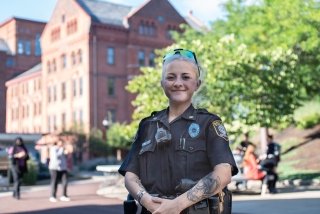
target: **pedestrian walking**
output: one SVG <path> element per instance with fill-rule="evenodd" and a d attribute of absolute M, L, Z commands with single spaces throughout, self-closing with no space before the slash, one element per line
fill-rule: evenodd
<path fill-rule="evenodd" d="M 51 178 L 51 197 L 48 199 L 52 202 L 57 202 L 57 192 L 58 184 L 61 180 L 62 186 L 62 195 L 60 198 L 61 201 L 70 201 L 70 199 L 67 194 L 68 180 L 67 154 L 70 152 L 65 148 L 64 142 L 60 139 L 59 138 L 50 148 L 50 154 L 49 167 Z"/>
<path fill-rule="evenodd" d="M 29 159 L 28 151 L 26 147 L 22 138 L 20 137 L 19 137 L 15 139 L 13 146 L 12 146 L 8 149 L 8 153 L 10 162 L 10 170 L 13 180 L 14 185 L 13 186 L 13 197 L 17 199 L 18 201 L 20 198 L 20 187 L 22 182 L 23 176 L 28 170 L 27 162 Z"/>

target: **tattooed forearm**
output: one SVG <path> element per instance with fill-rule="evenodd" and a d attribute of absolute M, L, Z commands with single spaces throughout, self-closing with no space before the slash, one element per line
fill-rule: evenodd
<path fill-rule="evenodd" d="M 134 181 L 136 182 L 134 183 L 137 183 L 139 187 L 143 189 L 144 191 L 145 189 L 142 184 L 140 179 L 137 177 L 136 177 Z"/>
<path fill-rule="evenodd" d="M 221 185 L 221 182 L 219 176 L 214 177 L 213 173 L 210 173 L 199 181 L 194 187 L 187 192 L 187 197 L 190 201 L 195 202 L 197 202 L 201 200 L 209 197 L 215 193 L 217 189 L 219 189 Z"/>

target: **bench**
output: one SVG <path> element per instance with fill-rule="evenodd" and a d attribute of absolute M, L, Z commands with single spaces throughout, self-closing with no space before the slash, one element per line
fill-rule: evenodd
<path fill-rule="evenodd" d="M 267 185 L 263 183 L 263 180 L 261 180 L 247 179 L 243 174 L 239 172 L 238 174 L 232 177 L 231 181 L 235 183 L 236 189 L 239 190 L 239 186 L 238 185 L 242 184 L 245 190 L 251 189 L 251 187 L 254 187 L 255 189 L 259 188 L 260 190 L 261 195 L 265 195 L 267 191 Z"/>

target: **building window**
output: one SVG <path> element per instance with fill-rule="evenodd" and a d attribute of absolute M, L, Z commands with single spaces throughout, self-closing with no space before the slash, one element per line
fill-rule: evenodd
<path fill-rule="evenodd" d="M 110 118 L 112 123 L 116 122 L 116 118 L 117 120 L 116 115 L 116 109 L 109 109 L 107 113 L 109 120 Z"/>
<path fill-rule="evenodd" d="M 62 113 L 61 119 L 62 125 L 61 123 L 62 127 L 62 130 L 65 130 L 66 126 L 66 113 Z"/>
<path fill-rule="evenodd" d="M 31 42 L 29 41 L 25 41 L 25 54 L 27 55 L 31 55 Z"/>
<path fill-rule="evenodd" d="M 51 71 L 51 64 L 49 60 L 47 63 L 47 70 L 49 74 Z"/>
<path fill-rule="evenodd" d="M 154 67 L 155 65 L 155 56 L 154 52 L 151 52 L 149 55 L 149 65 L 150 67 Z"/>
<path fill-rule="evenodd" d="M 47 89 L 48 103 L 52 102 L 51 101 L 51 89 L 50 85 Z"/>
<path fill-rule="evenodd" d="M 112 47 L 108 47 L 107 50 L 107 64 L 112 65 L 115 63 L 115 49 Z"/>
<path fill-rule="evenodd" d="M 83 95 L 83 79 L 84 78 L 80 77 L 79 82 L 79 94 L 80 96 Z"/>
<path fill-rule="evenodd" d="M 14 67 L 15 66 L 15 62 L 13 57 L 9 57 L 8 59 L 7 57 L 6 63 L 6 67 Z"/>
<path fill-rule="evenodd" d="M 53 42 L 60 39 L 60 27 L 58 27 L 54 28 L 51 32 L 51 41 Z"/>
<path fill-rule="evenodd" d="M 153 23 L 141 21 L 139 26 L 138 31 L 140 35 L 149 36 L 155 36 L 156 34 L 156 28 L 154 23 L 152 22 Z"/>
<path fill-rule="evenodd" d="M 113 77 L 109 77 L 107 80 L 107 88 L 108 96 L 115 96 L 115 78 Z"/>
<path fill-rule="evenodd" d="M 66 54 L 62 54 L 61 57 L 61 67 L 62 69 L 66 68 L 67 64 L 67 59 Z"/>
<path fill-rule="evenodd" d="M 40 116 L 42 112 L 41 103 L 41 102 L 38 102 L 38 112 Z"/>
<path fill-rule="evenodd" d="M 141 50 L 138 52 L 138 62 L 139 66 L 144 66 L 145 64 L 145 52 Z"/>
<path fill-rule="evenodd" d="M 57 129 L 57 124 L 56 117 L 54 114 L 53 119 L 53 130 L 56 131 Z"/>
<path fill-rule="evenodd" d="M 40 34 L 36 34 L 35 41 L 35 54 L 34 52 L 35 56 L 40 56 L 41 54 L 41 47 L 40 38 Z"/>
<path fill-rule="evenodd" d="M 24 52 L 24 44 L 23 40 L 18 40 L 18 51 L 17 49 L 18 54 L 23 54 Z"/>
<path fill-rule="evenodd" d="M 56 65 L 56 61 L 57 60 L 53 59 L 52 64 L 52 71 L 56 71 L 57 69 Z"/>
<path fill-rule="evenodd" d="M 57 91 L 56 86 L 53 86 L 53 101 L 55 102 L 57 99 Z"/>
<path fill-rule="evenodd" d="M 74 79 L 73 82 L 73 96 L 75 97 L 77 94 L 77 89 L 76 85 L 77 87 L 76 79 Z"/>
<path fill-rule="evenodd" d="M 83 110 L 80 110 L 79 113 L 79 122 L 82 126 L 83 122 Z"/>
<path fill-rule="evenodd" d="M 61 86 L 61 98 L 62 100 L 66 99 L 66 84 L 64 81 Z"/>
<path fill-rule="evenodd" d="M 73 114 L 73 122 L 76 123 L 77 121 L 77 113 L 74 109 Z"/>
<path fill-rule="evenodd" d="M 74 52 L 73 51 L 71 55 L 72 65 L 75 65 L 76 63 L 76 56 Z"/>
<path fill-rule="evenodd" d="M 67 23 L 67 34 L 69 35 L 75 33 L 77 30 L 77 20 L 75 19 L 70 21 Z"/>
<path fill-rule="evenodd" d="M 79 48 L 78 55 L 78 60 L 79 64 L 81 64 L 83 60 L 82 50 L 80 49 Z"/>

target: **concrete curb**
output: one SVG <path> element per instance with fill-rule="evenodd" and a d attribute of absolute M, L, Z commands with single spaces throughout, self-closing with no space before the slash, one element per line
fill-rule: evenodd
<path fill-rule="evenodd" d="M 303 186 L 320 186 L 320 179 L 305 180 L 301 179 L 296 179 L 294 180 L 285 180 L 279 181 L 279 184 L 282 184 L 284 186 L 296 186 L 294 187 Z"/>

